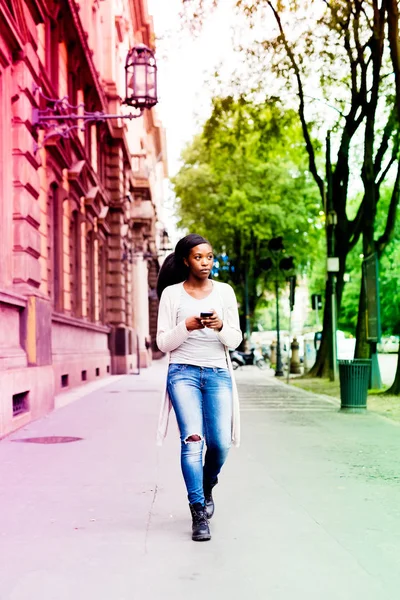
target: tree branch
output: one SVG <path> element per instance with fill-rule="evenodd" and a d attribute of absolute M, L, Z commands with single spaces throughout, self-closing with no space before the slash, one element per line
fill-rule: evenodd
<path fill-rule="evenodd" d="M 343 118 L 345 118 L 345 113 L 344 113 L 339 109 L 333 105 L 327 102 L 323 99 L 319 98 L 306 94 L 304 94 L 304 98 L 308 98 L 315 101 L 325 104 L 325 105 L 333 110 L 334 110 Z"/>
<path fill-rule="evenodd" d="M 337 156 L 336 168 L 335 169 L 334 196 L 336 205 L 336 209 L 341 219 L 346 219 L 346 205 L 347 193 L 342 193 L 347 190 L 350 170 L 349 163 L 349 154 L 350 144 L 352 139 L 363 120 L 365 115 L 365 103 L 360 102 L 361 95 L 359 94 L 353 99 L 351 108 L 346 117 L 345 125 L 343 129 L 339 148 Z M 360 115 L 356 119 L 356 114 L 361 107 Z"/>
<path fill-rule="evenodd" d="M 365 17 L 368 24 L 369 29 L 372 29 L 372 23 L 364 7 L 364 5 L 362 2 L 361 9 L 361 10 Z"/>
<path fill-rule="evenodd" d="M 366 192 L 368 193 L 367 187 L 371 186 L 375 178 L 373 151 L 375 132 L 375 123 L 379 94 L 380 76 L 382 61 L 384 42 L 385 12 L 385 0 L 382 0 L 381 8 L 378 7 L 378 0 L 373 0 L 374 19 L 373 34 L 370 45 L 371 49 L 372 65 L 372 81 L 369 101 L 367 101 L 366 108 L 366 116 L 364 140 L 364 157 L 361 175 Z M 371 209 L 375 211 L 375 201 L 372 201 Z"/>
<path fill-rule="evenodd" d="M 380 238 L 376 241 L 376 246 L 378 253 L 379 257 L 393 237 L 399 201 L 400 193 L 400 161 L 398 164 L 396 178 L 392 193 L 386 224 L 384 232 Z"/>
<path fill-rule="evenodd" d="M 392 156 L 389 161 L 385 168 L 382 172 L 379 178 L 376 183 L 376 187 L 378 191 L 381 185 L 385 179 L 387 175 L 387 174 L 394 163 L 396 159 Z"/>
<path fill-rule="evenodd" d="M 353 53 L 351 48 L 350 39 L 350 31 L 348 27 L 344 33 L 344 44 L 346 52 L 348 56 L 350 66 L 351 76 L 351 86 L 352 98 L 356 97 L 357 91 L 357 61 L 354 60 Z"/>
<path fill-rule="evenodd" d="M 368 67 L 368 61 L 366 62 L 363 54 L 357 53 L 355 58 L 351 49 L 350 36 L 350 27 L 344 35 L 344 45 L 348 56 L 351 75 L 351 107 L 346 117 L 345 125 L 343 129 L 339 148 L 337 158 L 335 173 L 335 190 L 334 194 L 337 206 L 337 211 L 342 219 L 346 218 L 346 194 L 340 193 L 343 189 L 347 189 L 349 178 L 349 150 L 352 139 L 365 117 L 368 105 L 367 95 Z M 357 69 L 360 68 L 360 82 L 358 87 L 357 83 Z"/>
<path fill-rule="evenodd" d="M 397 0 L 387 0 L 388 32 L 389 44 L 393 69 L 395 77 L 396 93 L 397 117 L 400 122 L 400 53 L 399 30 L 399 12 Z"/>
<path fill-rule="evenodd" d="M 354 38 L 358 59 L 359 65 L 365 65 L 364 57 L 364 53 L 365 47 L 361 45 L 359 34 L 360 24 L 361 4 L 360 0 L 356 0 L 355 5 L 355 12 L 353 16 L 354 25 L 353 23 Z"/>
<path fill-rule="evenodd" d="M 283 28 L 279 13 L 275 8 L 270 0 L 266 1 L 273 13 L 279 29 L 285 49 L 291 63 L 296 79 L 298 88 L 299 100 L 299 114 L 303 133 L 309 158 L 309 168 L 319 189 L 322 202 L 324 201 L 325 193 L 323 180 L 319 174 L 316 164 L 314 147 L 313 146 L 305 117 L 305 107 L 303 83 L 302 82 L 300 70 L 293 53 L 290 47 L 285 34 Z"/>
<path fill-rule="evenodd" d="M 349 250 L 352 250 L 357 243 L 360 238 L 363 228 L 363 221 L 365 209 L 366 199 L 364 194 L 363 199 L 358 209 L 356 216 L 353 221 L 349 224 L 351 231 L 349 242 Z"/>
<path fill-rule="evenodd" d="M 396 136 L 393 148 L 392 155 L 388 163 L 385 168 L 382 172 L 376 184 L 379 190 L 379 188 L 382 183 L 385 179 L 387 174 L 394 163 L 395 161 L 399 159 L 398 154 L 399 154 L 400 138 L 400 134 L 399 132 Z"/>
<path fill-rule="evenodd" d="M 377 177 L 382 167 L 382 162 L 387 150 L 389 146 L 390 139 L 392 135 L 395 126 L 396 120 L 396 108 L 394 107 L 391 112 L 389 116 L 383 132 L 381 143 L 375 157 L 374 164 L 374 168 L 375 176 Z"/>

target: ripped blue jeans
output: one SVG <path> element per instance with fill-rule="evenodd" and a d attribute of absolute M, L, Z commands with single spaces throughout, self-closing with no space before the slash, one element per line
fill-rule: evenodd
<path fill-rule="evenodd" d="M 210 484 L 214 483 L 227 457 L 231 444 L 232 404 L 232 382 L 228 369 L 203 367 L 183 364 L 170 364 L 167 383 L 168 391 L 176 416 L 180 432 L 181 446 L 181 467 L 187 490 L 189 503 L 205 503 L 203 487 L 203 479 Z M 203 469 L 203 458 L 204 442 L 206 446 L 206 450 Z M 190 437 L 194 437 L 198 441 L 192 441 Z"/>

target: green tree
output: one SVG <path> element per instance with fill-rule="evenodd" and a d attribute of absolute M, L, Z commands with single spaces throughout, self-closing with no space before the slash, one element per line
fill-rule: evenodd
<path fill-rule="evenodd" d="M 400 222 L 397 221 L 394 230 L 393 237 L 386 247 L 380 258 L 380 298 L 382 335 L 400 335 L 400 289 L 398 284 L 400 277 Z M 358 291 L 361 280 L 361 271 L 360 267 L 363 256 L 362 252 L 363 248 L 361 239 L 349 256 L 347 263 L 347 272 L 350 280 L 345 286 L 344 290 L 339 324 L 341 328 L 354 334 L 356 330 L 358 306 Z M 382 232 L 385 226 L 388 206 L 391 200 L 391 190 L 387 189 L 382 192 L 381 204 L 378 208 L 377 217 L 377 229 L 378 235 Z M 400 386 L 399 367 L 398 365 L 394 383 L 386 393 L 400 395 Z"/>
<path fill-rule="evenodd" d="M 298 113 L 309 158 L 309 168 L 319 189 L 321 200 L 328 212 L 334 211 L 339 219 L 335 231 L 334 252 L 339 258 L 340 268 L 337 278 L 337 298 L 340 311 L 347 256 L 361 238 L 365 256 L 375 252 L 380 256 L 393 235 L 399 196 L 400 178 L 398 116 L 393 88 L 393 71 L 395 75 L 398 107 L 400 104 L 400 87 L 397 1 L 393 0 L 320 0 L 301 2 L 297 0 L 238 0 L 236 4 L 248 17 L 254 27 L 269 12 L 276 22 L 276 33 L 260 40 L 253 52 L 264 67 L 262 82 L 270 80 L 272 75 L 277 75 L 290 97 L 298 99 Z M 331 125 L 336 151 L 332 161 L 327 160 L 326 177 L 317 160 L 315 143 L 312 138 L 313 126 L 323 127 L 327 104 L 335 109 L 338 118 Z M 383 232 L 376 238 L 375 223 L 381 188 L 393 166 L 395 168 L 394 183 Z M 357 328 L 357 356 L 369 354 L 365 331 L 365 297 L 361 283 Z M 349 219 L 347 202 L 355 172 L 359 175 L 364 188 L 364 194 L 355 215 Z M 324 335 L 312 374 L 323 375 L 328 371 L 328 340 Z M 204 7 L 217 4 L 217 0 L 198 0 L 197 16 L 202 19 Z M 329 330 L 331 303 L 326 301 L 324 315 L 324 333 Z M 362 142 L 361 153 L 356 147 Z M 400 357 L 399 353 L 399 381 L 400 377 Z M 310 98 L 310 87 L 314 98 Z"/>
<path fill-rule="evenodd" d="M 396 110 L 397 122 L 399 125 L 400 119 L 400 58 L 399 23 L 399 7 L 398 0 L 387 0 L 388 26 L 388 33 L 393 70 L 395 78 L 395 84 Z M 388 393 L 400 395 L 400 345 L 399 345 L 397 369 L 394 382 L 390 389 L 389 388 Z M 398 296 L 398 287 L 397 289 L 397 298 Z"/>
<path fill-rule="evenodd" d="M 265 289 L 269 285 L 268 276 L 263 267 L 263 262 L 267 255 L 267 243 L 272 237 L 283 235 L 287 254 L 293 255 L 298 270 L 307 269 L 312 264 L 314 247 L 323 230 L 318 192 L 307 168 L 307 158 L 301 131 L 295 111 L 284 111 L 274 98 L 260 106 L 242 98 L 214 98 L 212 113 L 201 132 L 185 150 L 182 156 L 183 165 L 173 181 L 181 227 L 204 234 L 212 242 L 217 254 L 223 256 L 228 269 L 220 271 L 220 277 L 227 277 L 235 285 L 244 311 L 244 292 L 247 283 L 250 316 L 254 315 L 255 308 Z"/>
<path fill-rule="evenodd" d="M 394 230 L 393 237 L 380 258 L 380 298 L 382 333 L 386 335 L 400 334 L 400 289 L 398 285 L 400 274 L 400 222 L 397 221 Z M 347 258 L 347 273 L 349 281 L 345 286 L 343 295 L 340 319 L 339 323 L 342 329 L 353 334 L 356 332 L 358 305 L 358 293 L 361 280 L 361 267 L 363 256 L 362 242 L 360 241 Z M 382 192 L 376 218 L 376 229 L 378 237 L 383 232 L 385 225 L 387 212 L 391 197 L 391 188 L 384 188 Z"/>

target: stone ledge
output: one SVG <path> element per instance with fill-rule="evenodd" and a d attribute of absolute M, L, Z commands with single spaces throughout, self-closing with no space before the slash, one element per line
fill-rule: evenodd
<path fill-rule="evenodd" d="M 76 357 L 82 357 L 89 358 L 94 360 L 100 358 L 109 357 L 109 351 L 106 347 L 100 350 L 94 351 L 91 350 L 89 355 L 84 349 L 78 352 L 75 350 L 67 350 L 57 347 L 53 349 L 52 355 L 53 359 L 53 365 L 59 361 L 65 359 L 65 357 L 76 358 Z M 79 362 L 83 359 L 79 358 Z"/>
<path fill-rule="evenodd" d="M 25 308 L 27 304 L 27 300 L 24 296 L 5 290 L 0 288 L 0 303 L 6 304 L 22 308 Z"/>
<path fill-rule="evenodd" d="M 101 325 L 90 322 L 84 321 L 75 317 L 70 316 L 62 313 L 53 313 L 52 317 L 52 321 L 56 323 L 62 324 L 103 333 L 108 333 L 111 331 L 111 327 L 106 325 Z"/>
<path fill-rule="evenodd" d="M 19 369 L 28 367 L 27 358 L 25 351 L 20 347 L 0 347 L 0 370 Z"/>

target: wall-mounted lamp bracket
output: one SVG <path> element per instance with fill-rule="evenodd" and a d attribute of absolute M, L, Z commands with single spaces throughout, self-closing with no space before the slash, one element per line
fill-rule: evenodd
<path fill-rule="evenodd" d="M 86 111 L 83 103 L 76 105 L 72 105 L 69 101 L 68 96 L 58 99 L 48 97 L 44 95 L 40 87 L 35 87 L 34 92 L 39 92 L 40 97 L 52 105 L 42 110 L 38 108 L 33 108 L 32 115 L 32 125 L 37 129 L 44 129 L 46 132 L 41 145 L 35 144 L 34 152 L 43 147 L 50 138 L 55 137 L 69 138 L 72 131 L 77 130 L 84 131 L 87 123 L 96 122 L 102 122 L 112 119 L 126 119 L 131 120 L 142 116 L 144 108 L 139 108 L 134 112 L 126 114 L 109 114 L 102 111 Z"/>

